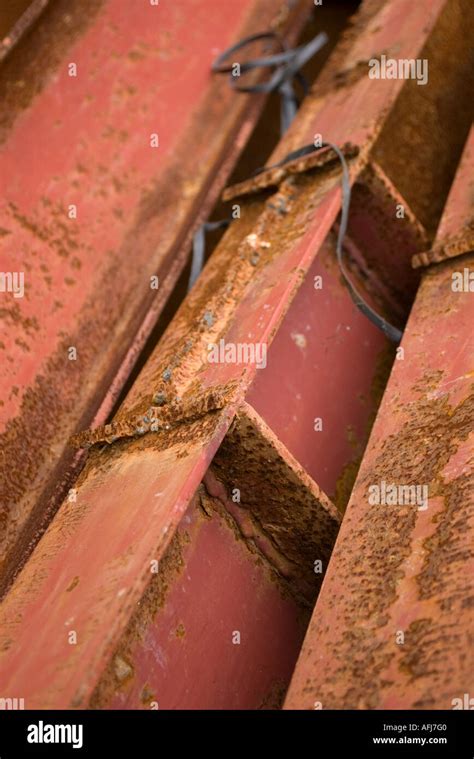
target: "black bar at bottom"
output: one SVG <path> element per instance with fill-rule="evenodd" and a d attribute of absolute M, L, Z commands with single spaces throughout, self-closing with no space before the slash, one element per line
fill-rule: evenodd
<path fill-rule="evenodd" d="M 34 756 L 61 757 L 71 756 L 104 757 L 141 755 L 144 751 L 151 757 L 178 752 L 181 756 L 186 750 L 225 754 L 229 752 L 256 753 L 258 740 L 267 755 L 273 747 L 304 757 L 360 756 L 389 757 L 452 757 L 456 759 L 474 759 L 474 713 L 470 710 L 434 711 L 162 711 L 0 711 L 0 759 L 15 759 Z"/>

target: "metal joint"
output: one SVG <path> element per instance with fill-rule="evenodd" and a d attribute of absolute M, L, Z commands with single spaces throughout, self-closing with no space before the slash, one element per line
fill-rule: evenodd
<path fill-rule="evenodd" d="M 224 385 L 211 387 L 200 393 L 195 392 L 188 398 L 176 399 L 164 405 L 152 405 L 143 413 L 136 414 L 112 421 L 111 423 L 81 432 L 71 437 L 70 444 L 77 448 L 88 448 L 101 444 L 111 444 L 123 438 L 133 438 L 140 437 L 148 433 L 160 433 L 165 434 L 186 423 L 191 423 L 210 413 L 224 408 L 233 396 L 236 388 L 236 382 L 230 382 Z"/>
<path fill-rule="evenodd" d="M 442 244 L 434 246 L 431 250 L 415 254 L 412 259 L 412 264 L 413 268 L 427 267 L 444 261 L 462 256 L 474 250 L 474 228 L 472 229 L 464 230 L 461 234 L 450 238 Z"/>
<path fill-rule="evenodd" d="M 325 169 L 340 161 L 333 147 L 327 146 L 309 154 L 295 159 L 283 164 L 270 167 L 248 179 L 226 188 L 221 196 L 224 201 L 229 201 L 239 197 L 255 194 L 270 188 L 277 188 L 287 176 L 308 172 L 313 169 Z M 344 157 L 348 159 L 355 158 L 359 153 L 359 146 L 347 142 L 340 149 Z"/>

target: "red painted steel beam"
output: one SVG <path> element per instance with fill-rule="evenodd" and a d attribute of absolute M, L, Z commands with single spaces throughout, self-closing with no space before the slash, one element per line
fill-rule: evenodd
<path fill-rule="evenodd" d="M 245 541 L 236 539 L 234 531 L 222 515 L 212 512 L 212 498 L 206 501 L 207 514 L 195 503 L 188 508 L 175 537 L 182 546 L 172 570 L 166 571 L 167 556 L 160 564 L 160 572 L 167 580 L 166 591 L 156 590 L 161 603 L 153 623 L 149 618 L 152 601 L 150 593 L 144 600 L 147 612 L 138 615 L 90 701 L 93 708 L 129 709 L 243 709 L 274 708 L 280 706 L 305 633 L 298 605 L 288 594 L 284 595 L 262 561 L 248 550 Z"/>
<path fill-rule="evenodd" d="M 238 411 L 233 424 L 193 502 L 187 510 L 145 594 L 92 697 L 93 708 L 153 708 L 153 700 L 162 708 L 269 708 L 281 705 L 301 644 L 311 605 L 322 575 L 313 564 L 319 560 L 326 566 L 340 520 L 335 508 L 252 409 L 245 403 Z M 229 477 L 233 487 L 228 491 Z"/>
<path fill-rule="evenodd" d="M 403 339 L 403 360 L 396 361 L 361 467 L 286 700 L 286 708 L 459 709 L 465 694 L 473 691 L 474 659 L 471 641 L 474 628 L 472 601 L 474 594 L 473 412 L 472 372 L 474 355 L 472 337 L 474 307 L 469 286 L 459 289 L 454 280 L 466 270 L 472 271 L 474 255 L 470 253 L 429 269 L 422 281 Z M 472 131 L 443 216 L 434 249 L 465 232 L 464 223 L 472 214 L 473 135 Z M 419 489 L 408 495 L 401 487 Z"/>
<path fill-rule="evenodd" d="M 380 390 L 393 358 L 393 351 L 382 334 L 355 308 L 347 289 L 342 283 L 335 253 L 335 243 L 332 236 L 325 241 L 302 284 L 268 352 L 268 364 L 265 370 L 257 372 L 246 397 L 289 450 L 330 498 L 343 510 L 345 506 L 380 398 Z M 322 284 L 321 290 L 314 287 L 319 280 Z"/>
<path fill-rule="evenodd" d="M 73 432 L 106 419 L 188 256 L 191 233 L 208 215 L 254 125 L 264 101 L 263 97 L 236 96 L 223 77 L 211 77 L 210 64 L 219 50 L 255 29 L 278 28 L 293 38 L 308 10 L 301 2 L 289 12 L 285 3 L 251 0 L 231 4 L 213 0 L 154 4 L 112 0 L 93 4 L 69 1 L 52 4 L 31 36 L 11 53 L 0 75 L 0 91 L 6 107 L 1 124 L 0 173 L 6 187 L 0 210 L 1 241 L 0 271 L 24 275 L 24 295 L 0 291 L 1 340 L 0 345 L 0 477 L 2 581 L 3 587 L 38 537 L 38 532 L 62 499 L 75 463 L 65 441 Z M 154 275 L 159 277 L 159 291 L 149 286 Z M 152 147 L 152 134 L 158 134 L 159 147 Z"/>
<path fill-rule="evenodd" d="M 242 218 L 233 224 L 132 389 L 111 425 L 90 438 L 105 443 L 94 450 L 77 484 L 77 501 L 64 503 L 4 601 L 1 612 L 4 649 L 2 664 L 2 691 L 24 690 L 28 707 L 85 707 L 122 638 L 136 606 L 148 588 L 150 561 L 162 557 L 255 374 L 256 364 L 209 363 L 207 345 L 221 339 L 236 345 L 249 342 L 269 345 L 340 209 L 340 172 L 334 169 L 300 181 L 285 180 L 271 199 L 260 198 L 242 207 Z M 308 134 L 321 130 L 342 143 L 356 137 L 362 154 L 352 162 L 352 179 L 359 175 L 386 116 L 403 86 L 402 81 L 378 82 L 369 88 L 365 77 L 349 82 L 343 94 L 337 90 L 322 101 L 311 99 L 278 150 L 282 155 L 308 141 Z M 422 8 L 403 3 L 404 16 L 398 16 L 399 4 L 388 3 L 379 13 L 373 11 L 366 37 L 382 50 L 399 42 L 400 56 L 418 55 L 444 5 L 441 1 Z M 150 406 L 158 404 L 159 434 L 146 433 Z M 357 35 L 353 54 L 348 52 L 347 61 L 357 65 L 360 39 Z M 77 644 L 69 644 L 67 631 L 77 632 Z M 31 642 L 30 629 L 41 630 Z M 283 202 L 289 213 L 278 213 Z M 364 102 L 363 117 L 358 106 Z"/>

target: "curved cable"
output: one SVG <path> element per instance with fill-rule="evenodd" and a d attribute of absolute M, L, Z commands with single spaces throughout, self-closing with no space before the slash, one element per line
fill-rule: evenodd
<path fill-rule="evenodd" d="M 340 148 L 331 142 L 322 142 L 321 145 L 308 144 L 287 154 L 282 160 L 274 164 L 256 169 L 254 176 L 268 170 L 280 167 L 291 161 L 319 150 L 324 147 L 330 147 L 337 155 L 342 167 L 342 181 L 341 221 L 339 227 L 336 245 L 336 253 L 339 267 L 354 303 L 359 310 L 393 342 L 398 343 L 402 340 L 403 333 L 380 315 L 366 302 L 353 283 L 344 262 L 344 256 L 343 243 L 347 230 L 351 197 L 351 191 L 348 164 Z"/>
<path fill-rule="evenodd" d="M 281 98 L 280 130 L 282 135 L 286 132 L 296 113 L 298 105 L 293 85 L 293 78 L 298 79 L 303 87 L 305 95 L 308 89 L 307 83 L 300 70 L 312 56 L 322 48 L 328 41 L 328 37 L 323 31 L 307 43 L 292 49 L 288 49 L 284 41 L 272 31 L 248 36 L 224 51 L 217 57 L 212 66 L 212 72 L 217 73 L 230 73 L 230 86 L 237 91 L 247 93 L 269 93 L 273 91 L 278 91 Z M 228 59 L 235 53 L 250 44 L 265 39 L 272 39 L 280 45 L 283 51 L 270 55 L 251 59 L 238 64 L 240 73 L 234 74 L 234 67 L 237 62 L 228 63 Z M 257 68 L 275 68 L 268 81 L 250 85 L 240 84 L 238 80 L 244 73 Z"/>

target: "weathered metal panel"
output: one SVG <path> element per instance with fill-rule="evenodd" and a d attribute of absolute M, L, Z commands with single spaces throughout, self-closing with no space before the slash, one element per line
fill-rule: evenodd
<path fill-rule="evenodd" d="M 219 414 L 216 418 L 192 425 L 186 431 L 191 437 L 183 446 L 178 434 L 161 451 L 158 435 L 146 440 L 138 439 L 116 453 L 127 453 L 114 461 L 102 455 L 92 455 L 77 485 L 76 498 L 63 505 L 4 601 L 5 616 L 2 622 L 2 652 L 10 660 L 1 667 L 1 693 L 24 692 L 26 708 L 66 708 L 84 706 L 118 638 L 123 632 L 150 578 L 150 562 L 159 559 L 184 513 L 226 429 Z M 28 597 L 27 609 L 22 602 L 12 617 L 10 603 L 17 592 Z M 71 630 L 77 632 L 77 644 L 70 644 L 68 634 Z"/>
<path fill-rule="evenodd" d="M 207 515 L 199 505 L 191 505 L 177 530 L 173 563 L 165 557 L 160 566 L 161 578 L 157 581 L 153 600 L 151 587 L 142 602 L 143 614 L 139 613 L 134 627 L 113 659 L 111 667 L 92 700 L 93 708 L 226 709 L 276 708 L 280 705 L 292 672 L 304 634 L 304 616 L 295 601 L 281 590 L 276 579 L 258 556 L 249 552 L 246 541 L 236 537 L 235 531 L 218 512 L 212 509 L 212 499 L 206 498 Z"/>
<path fill-rule="evenodd" d="M 250 406 L 243 404 L 192 505 L 187 510 L 142 600 L 92 697 L 93 708 L 148 708 L 156 700 L 161 708 L 269 708 L 281 705 L 297 657 L 311 607 L 336 535 L 339 519 L 336 509 L 287 452 Z"/>

